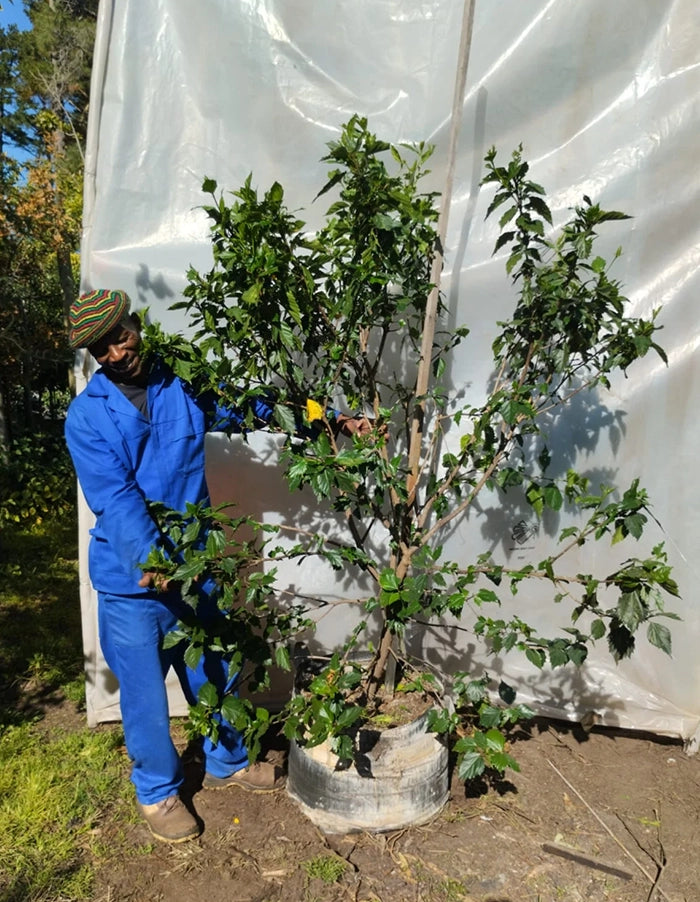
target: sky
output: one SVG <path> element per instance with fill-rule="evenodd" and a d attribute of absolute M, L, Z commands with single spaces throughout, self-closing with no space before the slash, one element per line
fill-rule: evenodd
<path fill-rule="evenodd" d="M 4 27 L 14 24 L 16 24 L 20 30 L 26 30 L 30 27 L 30 23 L 24 12 L 24 8 L 22 0 L 0 0 L 0 25 Z"/>

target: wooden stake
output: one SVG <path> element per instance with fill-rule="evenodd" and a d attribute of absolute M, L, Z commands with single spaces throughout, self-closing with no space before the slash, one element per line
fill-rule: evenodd
<path fill-rule="evenodd" d="M 439 245 L 431 268 L 431 282 L 433 287 L 427 301 L 423 329 L 421 352 L 416 383 L 416 400 L 413 416 L 409 449 L 409 471 L 408 484 L 409 504 L 413 502 L 419 476 L 420 456 L 422 444 L 425 396 L 429 385 L 433 342 L 436 326 L 440 282 L 444 256 L 444 251 L 452 192 L 457 146 L 461 124 L 467 71 L 472 38 L 474 14 L 476 0 L 465 0 L 452 108 L 450 135 L 448 149 L 446 178 L 438 221 L 438 233 Z"/>

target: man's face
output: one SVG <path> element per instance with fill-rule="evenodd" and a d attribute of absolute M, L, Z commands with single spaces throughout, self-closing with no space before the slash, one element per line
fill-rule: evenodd
<path fill-rule="evenodd" d="M 138 383 L 145 374 L 143 370 L 143 361 L 140 355 L 141 340 L 138 325 L 130 319 L 118 324 L 108 333 L 89 346 L 88 350 L 100 365 L 108 378 L 112 381 L 129 384 Z"/>

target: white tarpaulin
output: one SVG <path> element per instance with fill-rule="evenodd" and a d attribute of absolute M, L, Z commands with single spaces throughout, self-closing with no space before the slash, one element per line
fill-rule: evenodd
<path fill-rule="evenodd" d="M 547 188 L 556 225 L 585 193 L 605 208 L 623 210 L 635 218 L 602 228 L 602 256 L 624 247 L 613 274 L 624 284 L 633 315 L 648 316 L 659 305 L 669 366 L 649 354 L 606 394 L 559 425 L 552 443 L 591 478 L 627 486 L 637 475 L 648 488 L 660 526 L 650 525 L 645 547 L 664 540 L 684 598 L 669 605 L 684 618 L 673 630 L 673 659 L 641 640 L 635 657 L 616 666 L 604 649 L 596 650 L 583 670 L 540 671 L 515 657 L 486 662 L 490 672 L 513 680 L 542 713 L 574 719 L 593 709 L 606 724 L 676 735 L 692 741 L 700 723 L 700 669 L 695 550 L 700 543 L 698 484 L 694 463 L 699 434 L 700 367 L 695 362 L 700 326 L 694 307 L 700 286 L 698 127 L 700 123 L 700 8 L 695 0 L 476 0 L 470 58 L 459 134 L 442 286 L 454 321 L 471 326 L 450 373 L 455 388 L 476 400 L 488 379 L 495 320 L 506 316 L 513 300 L 502 257 L 492 258 L 497 223 L 483 220 L 492 193 L 479 187 L 484 153 L 494 144 L 505 161 L 521 142 L 533 179 Z M 236 189 L 251 171 L 260 190 L 279 180 L 291 209 L 302 208 L 311 228 L 324 208 L 311 202 L 327 173 L 319 158 L 353 112 L 368 116 L 370 129 L 388 141 L 427 141 L 436 145 L 427 188 L 442 190 L 445 178 L 453 93 L 464 7 L 458 0 L 240 0 L 102 0 L 99 15 L 86 164 L 86 204 L 82 286 L 123 288 L 169 331 L 186 327 L 169 306 L 180 297 L 188 265 L 209 268 L 208 225 L 200 208 L 204 175 L 228 189 Z M 214 437 L 208 446 L 214 494 L 234 496 L 245 509 L 273 523 L 310 515 L 314 499 L 290 498 L 275 468 L 274 438 L 257 434 L 249 445 Z M 514 563 L 558 530 L 555 524 L 527 522 L 514 539 L 523 512 L 493 508 L 479 522 L 464 522 L 448 540 L 450 554 L 467 562 L 483 550 Z M 91 723 L 118 717 L 116 688 L 99 654 L 95 623 L 95 600 L 86 571 L 89 512 L 81 513 L 82 598 L 88 675 L 88 712 Z M 469 669 L 479 657 L 470 634 L 442 628 L 413 634 L 412 643 L 426 658 L 452 669 Z M 339 600 L 351 593 L 330 571 L 316 566 L 281 573 L 287 585 L 299 593 Z M 532 593 L 514 599 L 535 622 L 566 626 L 566 614 Z M 344 637 L 349 623 L 344 606 L 321 619 L 320 638 L 328 645 Z M 604 574 L 613 562 L 610 549 L 598 542 L 591 567 Z M 173 693 L 173 713 L 184 705 Z"/>

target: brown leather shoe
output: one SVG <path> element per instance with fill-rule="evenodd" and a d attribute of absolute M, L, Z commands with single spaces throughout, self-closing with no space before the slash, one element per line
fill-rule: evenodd
<path fill-rule="evenodd" d="M 221 778 L 205 772 L 201 788 L 210 789 L 226 788 L 230 786 L 238 786 L 246 790 L 259 793 L 274 792 L 283 787 L 285 780 L 278 768 L 268 762 L 257 762 L 237 771 L 231 775 Z"/>
<path fill-rule="evenodd" d="M 199 836 L 201 830 L 197 821 L 184 805 L 178 795 L 174 795 L 154 804 L 137 804 L 151 832 L 155 838 L 163 842 L 178 843 L 187 841 Z"/>

